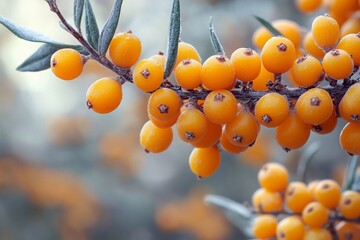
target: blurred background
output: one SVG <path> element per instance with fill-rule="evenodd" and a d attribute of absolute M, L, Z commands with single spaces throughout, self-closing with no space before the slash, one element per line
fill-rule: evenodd
<path fill-rule="evenodd" d="M 49 70 L 36 73 L 24 73 L 14 70 L 41 45 L 18 39 L 1 25 L 0 34 L 0 239 L 13 240 L 48 240 L 125 239 L 129 240 L 192 239 L 243 239 L 241 231 L 235 228 L 218 209 L 204 204 L 203 197 L 207 194 L 218 194 L 240 202 L 249 201 L 257 186 L 256 173 L 260 166 L 268 161 L 282 162 L 293 172 L 304 149 L 315 142 L 320 142 L 320 149 L 309 166 L 308 180 L 320 178 L 334 178 L 341 182 L 347 157 L 340 149 L 338 138 L 343 122 L 338 123 L 338 128 L 332 134 L 324 136 L 313 134 L 304 148 L 286 153 L 275 143 L 273 130 L 263 129 L 254 147 L 240 155 L 230 155 L 222 152 L 222 165 L 215 175 L 207 179 L 199 180 L 192 174 L 188 166 L 188 156 L 192 148 L 175 137 L 170 149 L 161 154 L 146 154 L 140 146 L 138 139 L 140 129 L 147 120 L 146 103 L 148 96 L 129 84 L 124 85 L 124 98 L 120 107 L 111 114 L 100 115 L 88 110 L 85 101 L 86 90 L 95 79 L 114 75 L 94 62 L 89 61 L 82 76 L 73 81 L 63 81 L 56 78 Z M 294 20 L 308 30 L 315 15 L 300 15 L 292 0 L 182 0 L 182 40 L 194 44 L 204 60 L 213 53 L 208 33 L 208 18 L 213 15 L 214 26 L 228 54 L 240 47 L 253 47 L 251 40 L 252 33 L 260 26 L 252 16 L 258 15 L 271 21 L 282 18 Z M 166 50 L 168 22 L 172 1 L 168 0 L 124 1 L 118 32 L 131 30 L 142 40 L 143 48 L 142 59 Z M 0 14 L 20 25 L 40 32 L 64 42 L 76 44 L 73 38 L 59 27 L 57 16 L 50 12 L 46 1 L 34 0 L 0 1 Z M 109 0 L 91 0 L 100 28 L 105 22 L 113 2 Z M 67 20 L 72 21 L 72 0 L 57 1 Z"/>

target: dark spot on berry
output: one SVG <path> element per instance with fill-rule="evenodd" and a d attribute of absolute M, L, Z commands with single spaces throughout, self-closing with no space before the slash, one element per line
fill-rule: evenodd
<path fill-rule="evenodd" d="M 317 97 L 312 97 L 310 100 L 310 105 L 313 106 L 320 106 L 321 100 Z"/>
<path fill-rule="evenodd" d="M 191 64 L 191 59 L 186 59 L 182 61 L 183 65 L 186 65 Z"/>
<path fill-rule="evenodd" d="M 185 138 L 189 140 L 195 138 L 195 137 L 194 133 L 187 131 L 185 133 Z"/>
<path fill-rule="evenodd" d="M 287 193 L 288 196 L 292 196 L 294 194 L 295 190 L 292 188 L 293 189 L 289 189 Z"/>
<path fill-rule="evenodd" d="M 304 62 L 307 58 L 307 56 L 305 55 L 300 57 L 299 57 L 296 62 L 298 64 Z"/>
<path fill-rule="evenodd" d="M 55 58 L 53 58 L 51 62 L 51 66 L 54 67 L 57 65 L 57 62 Z"/>
<path fill-rule="evenodd" d="M 320 132 L 324 129 L 320 126 L 322 125 L 313 125 L 312 128 L 315 132 Z"/>
<path fill-rule="evenodd" d="M 344 202 L 345 205 L 350 205 L 352 203 L 351 199 L 345 199 Z"/>
<path fill-rule="evenodd" d="M 336 56 L 340 55 L 340 51 L 336 49 L 332 50 L 331 50 L 330 54 L 331 52 L 331 55 Z"/>
<path fill-rule="evenodd" d="M 235 135 L 233 138 L 234 141 L 238 143 L 241 143 L 243 139 L 243 137 L 238 135 Z"/>
<path fill-rule="evenodd" d="M 88 99 L 87 104 L 88 109 L 94 108 L 93 107 L 93 105 Z"/>
<path fill-rule="evenodd" d="M 281 43 L 277 45 L 278 50 L 283 52 L 287 51 L 287 46 L 283 43 Z"/>
<path fill-rule="evenodd" d="M 314 209 L 311 207 L 307 210 L 307 213 L 311 213 Z"/>
<path fill-rule="evenodd" d="M 214 101 L 223 101 L 225 97 L 223 94 L 219 93 L 217 93 L 214 97 Z"/>
<path fill-rule="evenodd" d="M 269 124 L 272 120 L 272 119 L 268 114 L 264 114 L 266 115 L 263 115 L 261 119 L 262 119 L 264 123 Z"/>
<path fill-rule="evenodd" d="M 164 104 L 161 104 L 157 107 L 158 109 L 161 114 L 168 113 L 169 107 L 168 106 Z"/>
<path fill-rule="evenodd" d="M 146 80 L 150 75 L 151 74 L 149 70 L 147 69 L 146 69 L 142 71 L 141 74 Z"/>
<path fill-rule="evenodd" d="M 326 189 L 330 188 L 330 185 L 326 183 L 322 186 L 322 189 Z"/>
<path fill-rule="evenodd" d="M 143 150 L 147 153 L 149 153 L 151 152 L 147 149 L 145 149 Z"/>
<path fill-rule="evenodd" d="M 284 232 L 280 232 L 279 237 L 281 238 L 285 238 L 286 237 Z"/>
<path fill-rule="evenodd" d="M 353 121 L 357 121 L 360 120 L 359 117 L 359 115 L 357 114 L 353 114 L 352 113 L 351 118 Z"/>
<path fill-rule="evenodd" d="M 226 57 L 222 55 L 221 56 L 217 56 L 216 59 L 220 62 L 225 62 L 226 61 Z"/>
<path fill-rule="evenodd" d="M 244 52 L 244 54 L 249 56 L 253 55 L 253 50 L 249 48 L 246 48 Z"/>

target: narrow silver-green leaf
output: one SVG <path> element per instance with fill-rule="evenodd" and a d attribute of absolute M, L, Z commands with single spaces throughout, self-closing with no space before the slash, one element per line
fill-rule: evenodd
<path fill-rule="evenodd" d="M 351 190 L 360 192 L 360 174 L 358 174 L 355 178 L 355 179 L 352 185 Z"/>
<path fill-rule="evenodd" d="M 171 13 L 169 30 L 169 34 L 167 46 L 167 58 L 165 67 L 164 76 L 165 79 L 170 76 L 175 64 L 177 58 L 178 46 L 179 39 L 180 33 L 180 5 L 179 0 L 173 0 L 173 4 Z"/>
<path fill-rule="evenodd" d="M 355 181 L 356 173 L 358 162 L 358 157 L 359 156 L 355 155 L 351 157 L 348 164 L 347 170 L 342 188 L 343 191 L 352 189 L 352 185 L 353 185 Z"/>
<path fill-rule="evenodd" d="M 210 39 L 214 50 L 216 54 L 226 55 L 223 47 L 217 35 L 212 21 L 212 17 L 209 18 L 209 23 Z"/>
<path fill-rule="evenodd" d="M 84 5 L 84 0 L 74 0 L 74 6 L 73 10 L 74 20 L 75 27 L 77 28 L 80 33 L 81 31 L 81 22 L 83 13 Z"/>
<path fill-rule="evenodd" d="M 25 40 L 33 42 L 38 42 L 56 44 L 61 44 L 61 43 L 57 41 L 52 39 L 44 34 L 33 31 L 18 25 L 5 18 L 1 16 L 0 17 L 0 23 L 10 30 L 13 34 L 22 39 Z"/>
<path fill-rule="evenodd" d="M 306 175 L 308 167 L 314 156 L 319 150 L 320 148 L 320 143 L 318 142 L 313 142 L 312 144 L 305 149 L 300 158 L 298 164 L 296 175 L 298 181 L 303 181 L 304 183 L 306 179 Z"/>
<path fill-rule="evenodd" d="M 254 16 L 273 36 L 282 36 L 282 35 L 277 29 L 273 27 L 271 23 L 264 19 L 258 16 Z"/>
<path fill-rule="evenodd" d="M 27 72 L 33 72 L 45 70 L 49 68 L 50 66 L 50 61 L 52 54 L 59 50 L 59 49 L 66 48 L 72 48 L 84 54 L 88 54 L 87 53 L 82 46 L 76 45 L 62 45 L 48 44 L 44 44 L 30 56 L 19 66 L 17 68 L 18 71 Z"/>
<path fill-rule="evenodd" d="M 85 0 L 85 5 L 84 3 L 85 9 L 85 23 L 86 37 L 90 45 L 96 50 L 97 50 L 98 44 L 99 35 L 99 31 L 97 23 L 91 4 L 89 0 Z"/>
<path fill-rule="evenodd" d="M 115 1 L 110 14 L 104 26 L 100 35 L 98 48 L 100 56 L 104 56 L 105 55 L 107 51 L 111 41 L 115 33 L 118 23 L 120 15 L 122 3 L 124 1 L 120 0 L 115 0 Z"/>

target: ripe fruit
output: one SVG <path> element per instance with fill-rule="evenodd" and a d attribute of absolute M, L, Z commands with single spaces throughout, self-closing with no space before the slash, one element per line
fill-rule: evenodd
<path fill-rule="evenodd" d="M 150 92 L 154 91 L 159 88 L 163 80 L 164 75 L 164 71 L 163 68 L 160 63 L 156 60 L 152 58 L 148 58 L 150 59 L 144 59 L 139 62 L 136 66 L 133 73 L 133 79 L 135 86 L 136 86 L 140 89 L 146 92 Z"/>
<path fill-rule="evenodd" d="M 282 240 L 284 239 L 289 240 L 303 240 L 303 238 L 305 234 L 305 230 L 304 225 L 300 218 L 297 216 L 290 216 L 281 220 L 278 224 L 276 233 L 277 239 Z"/>
<path fill-rule="evenodd" d="M 334 106 L 333 112 L 330 117 L 321 124 L 319 125 L 313 125 L 311 130 L 319 134 L 327 134 L 331 132 L 336 128 L 337 124 L 336 108 Z"/>
<path fill-rule="evenodd" d="M 177 121 L 177 119 L 180 114 L 180 111 L 177 115 L 170 119 L 169 120 L 161 121 L 155 118 L 151 115 L 148 114 L 149 120 L 151 120 L 154 124 L 155 125 L 160 128 L 168 128 L 173 126 Z"/>
<path fill-rule="evenodd" d="M 215 145 L 216 145 L 220 138 L 222 133 L 222 126 L 212 122 L 207 119 L 206 118 L 207 124 L 207 130 L 203 138 L 196 142 L 192 143 L 193 146 L 197 148 L 207 148 L 212 147 Z"/>
<path fill-rule="evenodd" d="M 83 68 L 83 61 L 80 53 L 77 51 L 73 49 L 68 48 L 64 48 L 57 51 L 52 55 L 50 62 L 51 69 L 54 74 L 59 78 L 65 80 L 70 80 L 74 79 L 79 76 L 82 72 Z"/>
<path fill-rule="evenodd" d="M 262 26 L 263 27 L 258 28 L 254 33 L 252 37 L 252 42 L 257 48 L 262 49 L 265 44 L 272 36 L 272 35 L 266 28 Z"/>
<path fill-rule="evenodd" d="M 192 59 L 185 59 L 179 63 L 175 69 L 175 73 L 176 79 L 180 86 L 185 89 L 193 89 L 198 87 L 201 83 L 201 73 L 202 67 L 201 63 L 196 60 Z"/>
<path fill-rule="evenodd" d="M 261 64 L 261 69 L 259 74 L 253 81 L 253 89 L 257 91 L 264 91 L 268 90 L 267 84 L 269 81 L 274 82 L 274 74 L 270 72 Z"/>
<path fill-rule="evenodd" d="M 347 152 L 352 155 L 360 155 L 360 140 L 359 142 L 360 134 L 360 124 L 358 123 L 349 123 L 345 125 L 340 134 L 340 144 L 343 149 Z"/>
<path fill-rule="evenodd" d="M 189 107 L 181 113 L 177 120 L 176 126 L 179 137 L 184 141 L 189 143 L 193 143 L 199 141 L 205 136 L 207 129 L 207 122 L 205 117 L 203 113 L 197 109 L 192 107 Z"/>
<path fill-rule="evenodd" d="M 316 228 L 314 229 L 307 229 L 305 233 L 304 240 L 331 240 L 333 239 L 332 236 L 328 230 L 324 228 Z"/>
<path fill-rule="evenodd" d="M 355 122 L 359 123 L 360 121 L 360 111 L 359 107 L 360 101 L 359 97 L 358 97 L 360 93 L 360 83 L 356 83 L 351 86 L 346 92 L 341 100 L 339 104 L 339 108 L 340 116 L 344 119 L 349 122 Z"/>
<path fill-rule="evenodd" d="M 302 219 L 305 224 L 312 228 L 319 228 L 323 226 L 324 224 L 328 222 L 329 216 L 329 210 L 319 202 L 311 202 L 303 209 L 302 214 Z"/>
<path fill-rule="evenodd" d="M 261 67 L 261 61 L 259 55 L 253 50 L 249 48 L 239 48 L 233 52 L 230 59 L 232 62 L 235 68 L 235 77 L 243 82 L 248 82 L 253 80 L 259 75 Z"/>
<path fill-rule="evenodd" d="M 310 54 L 316 58 L 321 59 L 324 57 L 325 53 L 323 50 L 323 49 L 316 45 L 316 44 L 311 31 L 310 30 L 305 36 L 303 40 L 303 46 L 306 51 L 306 52 Z"/>
<path fill-rule="evenodd" d="M 299 48 L 301 41 L 301 28 L 296 22 L 286 19 L 279 19 L 274 21 L 273 20 L 272 24 L 282 35 L 291 41 L 296 49 Z"/>
<path fill-rule="evenodd" d="M 337 223 L 335 227 L 337 235 L 338 235 L 339 239 L 340 240 L 347 240 L 350 238 L 351 240 L 358 239 L 355 237 L 357 237 L 360 231 L 360 228 L 359 224 L 349 222 L 345 221 L 339 221 L 341 222 Z"/>
<path fill-rule="evenodd" d="M 264 213 L 278 212 L 282 210 L 283 208 L 283 201 L 281 196 L 280 193 L 276 192 L 272 192 L 267 190 L 263 188 L 259 188 L 261 189 L 256 190 L 253 195 L 252 198 L 252 204 L 256 211 L 258 211 Z"/>
<path fill-rule="evenodd" d="M 173 137 L 172 129 L 170 128 L 159 128 L 150 121 L 147 121 L 142 128 L 140 132 L 140 142 L 141 146 L 145 149 L 145 151 L 153 153 L 159 153 L 165 151 L 170 145 L 172 141 Z"/>
<path fill-rule="evenodd" d="M 219 166 L 220 166 L 221 158 L 219 149 L 215 146 L 214 147 L 206 148 L 194 148 L 191 153 L 189 159 L 189 164 L 192 171 L 192 172 L 200 178 L 203 178 L 208 177 L 215 173 Z"/>
<path fill-rule="evenodd" d="M 140 39 L 130 32 L 126 32 L 124 33 L 120 33 L 115 35 L 110 43 L 109 48 L 109 52 L 111 60 L 117 65 L 124 68 L 129 68 L 135 64 L 141 55 L 142 47 Z"/>
<path fill-rule="evenodd" d="M 230 153 L 237 154 L 242 152 L 248 149 L 248 146 L 242 146 L 236 145 L 229 141 L 226 135 L 223 133 L 220 138 L 220 144 L 222 148 L 222 149 Z"/>
<path fill-rule="evenodd" d="M 176 62 L 174 66 L 176 67 L 180 62 L 186 59 L 193 59 L 201 63 L 201 58 L 194 46 L 191 45 L 191 44 L 181 41 L 180 41 L 178 45 L 178 49 L 177 58 Z"/>
<path fill-rule="evenodd" d="M 332 209 L 336 208 L 340 200 L 341 191 L 340 188 L 339 184 L 332 180 L 328 179 L 329 180 L 323 180 L 318 183 L 315 190 L 315 197 L 317 201 L 326 207 L 330 209 Z"/>
<path fill-rule="evenodd" d="M 160 121 L 167 121 L 174 118 L 180 112 L 180 108 L 182 104 L 181 100 L 175 91 L 168 88 L 162 88 L 157 90 L 149 97 L 147 108 L 148 114 Z"/>
<path fill-rule="evenodd" d="M 322 15 L 317 17 L 313 20 L 311 29 L 313 37 L 316 43 L 319 47 L 324 49 L 326 53 L 327 52 L 334 48 L 336 45 L 340 35 L 340 30 L 339 26 L 337 22 L 334 18 L 331 17 L 326 15 Z"/>
<path fill-rule="evenodd" d="M 323 69 L 321 64 L 319 60 L 309 55 L 307 55 L 299 58 L 294 62 L 291 68 L 291 73 L 293 80 L 298 86 L 303 87 L 308 87 L 313 85 L 319 81 L 322 80 L 323 73 Z"/>
<path fill-rule="evenodd" d="M 331 115 L 333 111 L 333 105 L 331 97 L 329 93 L 323 89 L 319 88 L 313 88 L 308 90 L 299 97 L 296 103 L 295 107 L 297 116 L 304 122 L 308 124 L 314 125 L 318 125 L 326 121 Z"/>
<path fill-rule="evenodd" d="M 342 193 L 340 202 L 339 203 L 338 208 L 342 216 L 348 219 L 356 219 L 360 217 L 360 192 L 352 191 L 349 190 Z"/>
<path fill-rule="evenodd" d="M 305 184 L 301 182 L 291 182 L 287 188 L 286 190 L 285 197 L 285 201 L 288 208 L 292 211 L 296 213 L 301 213 L 306 206 L 312 201 L 312 197 L 310 192 Z"/>
<path fill-rule="evenodd" d="M 235 69 L 232 62 L 225 56 L 221 55 L 213 55 L 206 60 L 203 64 L 201 75 L 202 82 L 205 88 L 210 90 L 214 90 L 231 89 L 235 82 Z"/>
<path fill-rule="evenodd" d="M 122 99 L 122 85 L 118 83 L 115 79 L 109 78 L 101 78 L 93 83 L 88 89 L 86 94 L 87 104 L 88 108 L 98 113 L 105 114 L 111 112 L 116 109 L 119 105 Z"/>
<path fill-rule="evenodd" d="M 296 57 L 296 53 L 294 45 L 290 40 L 284 37 L 273 37 L 267 41 L 262 50 L 261 55 L 261 59 L 264 66 L 267 70 L 271 72 L 276 74 L 280 74 L 286 72 L 291 68 L 292 64 Z"/>
<path fill-rule="evenodd" d="M 216 90 L 209 93 L 205 99 L 203 107 L 204 115 L 205 113 L 206 118 L 215 123 L 220 124 L 225 124 L 231 121 L 236 117 L 237 109 L 237 100 L 231 92 L 227 90 Z"/>
<path fill-rule="evenodd" d="M 356 33 L 358 34 L 349 34 L 343 37 L 339 42 L 337 46 L 338 49 L 341 49 L 345 51 L 351 55 L 355 66 L 359 66 L 360 64 L 360 52 L 358 51 L 360 47 L 360 33 Z"/>
<path fill-rule="evenodd" d="M 322 0 L 296 0 L 296 5 L 299 10 L 304 13 L 310 13 L 315 11 L 321 6 L 322 2 Z"/>
<path fill-rule="evenodd" d="M 289 103 L 283 95 L 273 92 L 272 93 L 268 93 L 261 97 L 257 102 L 255 106 L 255 116 L 259 123 L 265 126 L 270 128 L 278 126 L 286 119 L 289 114 Z"/>
<path fill-rule="evenodd" d="M 155 60 L 161 65 L 163 69 L 165 69 L 166 59 L 166 57 L 165 57 L 163 52 L 160 51 L 159 53 L 150 57 L 150 58 Z"/>
<path fill-rule="evenodd" d="M 322 63 L 323 68 L 326 74 L 332 78 L 338 80 L 346 78 L 350 76 L 350 75 L 353 71 L 354 65 L 353 60 L 350 54 L 343 50 L 339 49 L 335 49 L 330 51 L 324 56 Z"/>
<path fill-rule="evenodd" d="M 278 163 L 272 162 L 273 163 L 268 163 L 263 166 L 258 173 L 258 180 L 261 187 L 273 192 L 277 192 L 285 190 L 287 186 L 289 178 L 287 169 L 282 165 Z"/>
<path fill-rule="evenodd" d="M 260 215 L 256 217 L 255 218 L 252 224 L 252 231 L 253 235 L 257 238 L 264 239 L 272 238 L 276 235 L 277 221 L 276 217 L 275 217 L 271 215 Z"/>

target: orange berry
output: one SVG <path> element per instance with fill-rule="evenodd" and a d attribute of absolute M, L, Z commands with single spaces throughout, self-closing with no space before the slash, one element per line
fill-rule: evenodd
<path fill-rule="evenodd" d="M 50 62 L 51 69 L 54 74 L 59 78 L 63 80 L 71 80 L 77 78 L 82 73 L 83 67 L 83 62 L 81 54 L 77 51 L 73 49 L 68 48 L 64 48 L 57 51 L 52 55 Z"/>
<path fill-rule="evenodd" d="M 324 206 L 321 203 L 317 202 L 312 202 L 308 204 L 307 204 L 305 208 L 303 209 L 302 214 L 302 219 L 305 224 L 312 228 L 320 228 L 326 224 L 328 222 L 329 218 L 330 211 Z"/>
<path fill-rule="evenodd" d="M 276 192 L 272 192 L 262 188 L 256 190 L 253 195 L 252 198 L 252 204 L 256 211 L 258 211 L 264 213 L 278 212 L 282 210 L 283 208 L 283 201 L 281 196 L 280 193 Z"/>
<path fill-rule="evenodd" d="M 312 23 L 311 31 L 314 39 L 316 43 L 319 47 L 324 49 L 326 53 L 327 52 L 334 48 L 336 45 L 340 35 L 340 29 L 338 24 L 336 20 L 333 18 L 329 16 L 325 15 L 322 15 L 315 18 Z"/>
<path fill-rule="evenodd" d="M 243 82 L 248 82 L 253 80 L 259 75 L 261 67 L 261 63 L 260 56 L 253 50 L 249 48 L 239 48 L 233 52 L 230 59 L 232 62 L 235 68 L 235 77 Z"/>
<path fill-rule="evenodd" d="M 88 89 L 86 94 L 87 104 L 88 108 L 98 113 L 105 114 L 111 112 L 116 109 L 119 105 L 122 99 L 122 85 L 118 83 L 115 79 L 109 78 L 101 78 L 93 83 Z"/>
<path fill-rule="evenodd" d="M 333 239 L 332 236 L 328 230 L 324 228 L 317 228 L 315 229 L 307 229 L 305 233 L 304 240 L 331 240 Z"/>
<path fill-rule="evenodd" d="M 255 217 L 254 221 L 252 223 L 252 231 L 253 235 L 257 238 L 265 239 L 272 238 L 276 235 L 277 221 L 276 217 L 275 217 L 271 215 L 260 215 Z"/>
<path fill-rule="evenodd" d="M 314 125 L 318 125 L 326 121 L 331 115 L 333 111 L 333 105 L 331 97 L 329 93 L 323 89 L 319 88 L 313 88 L 308 90 L 299 97 L 296 103 L 295 107 L 297 116 L 304 122 L 308 124 Z"/>
<path fill-rule="evenodd" d="M 207 119 L 206 118 L 207 124 L 207 130 L 204 136 L 200 141 L 192 143 L 193 146 L 197 148 L 208 148 L 213 146 L 216 145 L 220 138 L 222 133 L 222 126 L 212 122 Z"/>
<path fill-rule="evenodd" d="M 150 59 L 154 59 L 155 60 L 161 65 L 163 69 L 165 69 L 166 59 L 166 58 L 163 53 L 163 52 L 160 51 L 159 53 L 150 57 Z"/>
<path fill-rule="evenodd" d="M 278 144 L 284 149 L 288 151 L 289 150 L 296 149 L 302 147 L 307 141 L 310 135 L 310 131 L 311 127 L 310 125 L 305 123 L 294 113 L 290 113 L 283 123 L 279 125 L 276 129 L 276 139 Z"/>
<path fill-rule="evenodd" d="M 237 154 L 242 152 L 248 149 L 248 146 L 242 146 L 236 145 L 229 141 L 226 135 L 224 133 L 221 135 L 220 142 L 222 149 L 230 153 Z"/>
<path fill-rule="evenodd" d="M 296 213 L 301 213 L 306 206 L 312 201 L 312 196 L 310 192 L 305 184 L 301 182 L 291 182 L 288 186 L 286 190 L 285 197 L 285 201 L 288 208 L 292 211 Z"/>
<path fill-rule="evenodd" d="M 225 124 L 235 119 L 237 111 L 237 100 L 231 92 L 227 90 L 216 90 L 209 93 L 205 99 L 203 107 L 204 115 L 205 113 L 206 118 L 215 123 L 220 124 Z"/>
<path fill-rule="evenodd" d="M 170 145 L 172 141 L 173 137 L 172 129 L 170 128 L 159 128 L 150 121 L 147 121 L 142 128 L 140 132 L 140 142 L 141 146 L 145 149 L 145 151 L 153 153 L 159 153 L 165 151 Z"/>
<path fill-rule="evenodd" d="M 141 54 L 142 48 L 141 42 L 139 38 L 130 32 L 126 32 L 124 33 L 120 33 L 115 35 L 110 43 L 109 48 L 109 52 L 111 60 L 117 65 L 125 68 L 129 68 L 135 64 L 138 60 Z"/>
<path fill-rule="evenodd" d="M 286 19 L 279 19 L 272 22 L 273 27 L 277 29 L 282 35 L 283 36 L 291 41 L 296 49 L 299 48 L 301 41 L 301 31 L 300 27 L 296 22 Z"/>
<path fill-rule="evenodd" d="M 152 93 L 148 101 L 147 110 L 149 117 L 150 115 L 160 121 L 167 121 L 174 118 L 176 116 L 178 116 L 182 103 L 181 99 L 180 98 L 175 91 L 167 88 L 161 88 Z"/>
<path fill-rule="evenodd" d="M 360 140 L 359 142 L 360 134 L 360 124 L 358 123 L 349 123 L 345 125 L 340 134 L 340 144 L 343 149 L 347 152 L 352 155 L 360 155 Z"/>
<path fill-rule="evenodd" d="M 342 193 L 340 201 L 338 208 L 342 216 L 348 219 L 356 219 L 360 217 L 360 193 L 355 191 L 354 191 L 349 190 Z"/>
<path fill-rule="evenodd" d="M 360 101 L 359 97 L 358 97 L 360 93 L 360 83 L 356 83 L 349 87 L 349 88 L 344 95 L 339 104 L 339 108 L 340 116 L 344 119 L 349 122 L 353 122 L 360 123 L 360 111 L 359 107 Z"/>
<path fill-rule="evenodd" d="M 360 32 L 360 19 L 357 15 L 356 17 L 351 17 L 346 20 L 342 25 L 340 30 L 341 34 L 341 37 L 343 37 L 349 34 L 356 34 Z"/>
<path fill-rule="evenodd" d="M 334 0 L 330 1 L 329 7 L 331 11 L 342 12 L 348 14 L 357 10 L 358 8 L 358 0 L 345 0 L 347 1 L 341 0 Z"/>
<path fill-rule="evenodd" d="M 174 66 L 176 67 L 179 63 L 186 59 L 193 59 L 201 63 L 201 58 L 195 47 L 188 43 L 181 41 L 178 45 L 178 49 L 177 58 L 176 62 Z"/>
<path fill-rule="evenodd" d="M 264 66 L 267 70 L 273 73 L 280 74 L 286 72 L 291 68 L 292 64 L 296 57 L 296 53 L 294 45 L 290 40 L 284 37 L 273 37 L 267 41 L 262 50 L 261 55 L 261 59 Z"/>
<path fill-rule="evenodd" d="M 349 222 L 345 221 L 340 221 L 340 222 L 336 224 L 335 229 L 337 234 L 339 238 L 339 240 L 358 240 L 357 236 L 358 237 L 359 236 L 360 228 L 359 224 Z"/>
<path fill-rule="evenodd" d="M 331 132 L 335 129 L 337 125 L 337 120 L 336 109 L 334 106 L 331 116 L 321 124 L 317 125 L 312 125 L 312 131 L 313 131 L 319 134 L 327 134 Z"/>
<path fill-rule="evenodd" d="M 272 36 L 272 35 L 265 27 L 261 26 L 255 31 L 252 37 L 252 41 L 255 46 L 260 49 L 262 49 L 265 44 Z"/>
<path fill-rule="evenodd" d="M 289 179 L 289 175 L 287 169 L 282 165 L 278 163 L 272 162 L 273 163 L 268 163 L 263 166 L 258 173 L 258 180 L 261 187 L 274 192 L 284 191 L 286 189 Z"/>
<path fill-rule="evenodd" d="M 136 66 L 133 73 L 133 79 L 135 86 L 136 86 L 140 89 L 146 92 L 150 92 L 154 91 L 159 88 L 163 80 L 164 75 L 164 71 L 163 68 L 160 63 L 156 60 L 152 58 L 148 58 L 150 59 L 144 59 L 139 62 Z"/>
<path fill-rule="evenodd" d="M 323 49 L 316 45 L 316 44 L 311 31 L 310 30 L 305 36 L 303 40 L 303 46 L 306 51 L 306 52 L 310 54 L 316 58 L 321 59 L 324 57 L 325 53 L 323 50 Z"/>
<path fill-rule="evenodd" d="M 277 239 L 282 240 L 303 240 L 303 238 L 305 234 L 305 228 L 303 223 L 299 217 L 297 216 L 290 216 L 281 220 L 278 224 L 276 233 Z"/>
<path fill-rule="evenodd" d="M 319 181 L 317 180 L 313 180 L 315 181 L 312 181 L 307 185 L 308 189 L 310 192 L 312 196 L 313 200 L 315 200 L 315 190 L 317 185 Z"/>
<path fill-rule="evenodd" d="M 261 69 L 259 74 L 253 81 L 253 89 L 257 91 L 267 91 L 268 89 L 267 84 L 269 81 L 274 82 L 274 74 L 270 72 L 261 64 Z"/>
<path fill-rule="evenodd" d="M 255 116 L 259 123 L 265 126 L 270 128 L 278 126 L 286 119 L 289 114 L 289 104 L 285 97 L 278 93 L 272 92 L 273 93 L 268 93 L 261 97 L 257 102 L 255 106 Z"/>
<path fill-rule="evenodd" d="M 359 66 L 360 64 L 360 54 L 358 50 L 359 50 L 360 46 L 360 33 L 354 34 L 356 33 L 352 34 L 349 34 L 343 37 L 339 42 L 337 46 L 338 49 L 341 49 L 345 51 L 351 55 L 355 66 Z"/>
<path fill-rule="evenodd" d="M 192 59 L 185 59 L 179 63 L 175 69 L 175 73 L 176 79 L 180 86 L 185 89 L 193 89 L 198 87 L 201 83 L 201 75 L 202 67 L 201 63 L 196 60 Z"/>
<path fill-rule="evenodd" d="M 332 78 L 338 80 L 343 79 L 349 77 L 352 72 L 353 72 L 354 64 L 353 60 L 350 54 L 343 50 L 339 49 L 335 49 L 330 51 L 324 56 L 322 63 L 323 68 L 326 74 Z"/>
<path fill-rule="evenodd" d="M 225 56 L 221 55 L 213 55 L 206 60 L 203 64 L 202 68 L 201 77 L 204 87 L 210 90 L 214 90 L 229 89 L 233 87 L 235 80 L 235 69 L 232 62 Z"/>
<path fill-rule="evenodd" d="M 191 153 L 189 159 L 189 164 L 192 171 L 192 172 L 200 178 L 203 178 L 208 177 L 214 174 L 219 167 L 221 162 L 221 158 L 219 149 L 215 146 L 214 147 L 206 148 L 194 148 Z"/>
<path fill-rule="evenodd" d="M 302 12 L 305 13 L 311 13 L 319 9 L 322 3 L 322 0 L 297 0 L 296 3 L 297 8 Z"/>
<path fill-rule="evenodd" d="M 329 180 L 323 180 L 318 183 L 315 190 L 315 197 L 317 201 L 326 207 L 330 209 L 332 209 L 336 208 L 340 200 L 341 191 L 340 188 L 339 184 L 332 180 L 328 179 Z"/>
<path fill-rule="evenodd" d="M 149 119 L 150 120 L 154 123 L 153 124 L 160 128 L 169 128 L 173 126 L 177 121 L 177 119 L 180 114 L 180 111 L 177 115 L 172 118 L 171 119 L 162 121 L 155 118 L 151 115 L 148 115 Z"/>
<path fill-rule="evenodd" d="M 298 86 L 303 87 L 309 87 L 313 85 L 319 81 L 322 80 L 323 74 L 323 69 L 321 64 L 319 60 L 314 57 L 309 55 L 305 55 L 295 60 L 291 68 L 291 74 L 293 78 L 293 80 Z"/>
<path fill-rule="evenodd" d="M 224 133 L 232 144 L 242 146 L 248 146 L 254 143 L 258 134 L 260 127 L 257 121 L 253 115 L 249 112 L 245 110 L 239 112 L 234 120 L 230 122 L 225 125 Z"/>
<path fill-rule="evenodd" d="M 179 137 L 184 141 L 189 143 L 193 143 L 199 141 L 205 136 L 207 129 L 207 122 L 205 117 L 203 113 L 197 109 L 192 107 L 190 107 L 181 113 L 177 120 L 176 126 Z"/>

